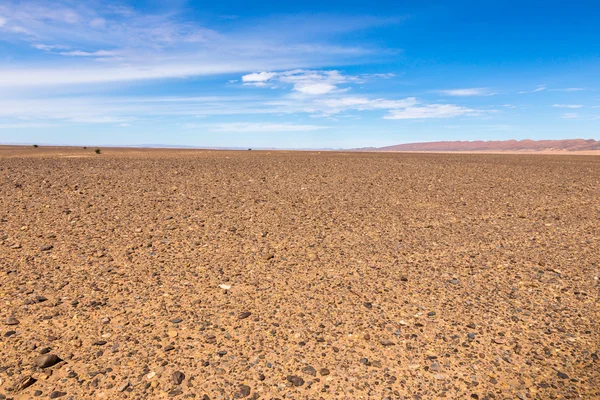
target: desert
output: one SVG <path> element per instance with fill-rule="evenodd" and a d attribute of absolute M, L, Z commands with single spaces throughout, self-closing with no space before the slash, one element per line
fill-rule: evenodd
<path fill-rule="evenodd" d="M 600 398 L 599 330 L 600 220 L 600 157 L 580 155 L 528 155 L 122 149 L 44 148 L 4 146 L 0 150 L 0 397 L 4 399 L 62 398 L 66 399 L 169 398 L 224 399 L 551 399 Z"/>

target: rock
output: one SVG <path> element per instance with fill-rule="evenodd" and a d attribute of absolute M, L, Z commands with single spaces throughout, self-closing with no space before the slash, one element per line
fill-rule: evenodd
<path fill-rule="evenodd" d="M 36 382 L 36 379 L 29 375 L 27 375 L 22 377 L 12 386 L 11 391 L 16 392 L 23 390 L 32 385 Z"/>
<path fill-rule="evenodd" d="M 106 344 L 108 342 L 104 340 L 100 340 L 93 343 L 94 346 L 102 346 Z"/>
<path fill-rule="evenodd" d="M 235 397 L 238 398 L 243 398 L 249 396 L 251 392 L 251 388 L 249 386 L 245 385 L 240 385 L 239 391 L 236 395 Z"/>
<path fill-rule="evenodd" d="M 52 249 L 53 249 L 53 245 L 44 245 L 40 247 L 40 251 L 48 251 Z"/>
<path fill-rule="evenodd" d="M 441 366 L 437 363 L 433 363 L 430 367 L 430 371 L 437 372 L 441 371 Z"/>
<path fill-rule="evenodd" d="M 287 380 L 297 387 L 302 386 L 305 382 L 302 378 L 294 375 L 290 376 L 288 376 Z"/>
<path fill-rule="evenodd" d="M 55 365 L 61 361 L 62 361 L 59 357 L 54 354 L 52 354 L 46 353 L 48 354 L 43 354 L 39 356 L 38 356 L 34 359 L 34 363 L 37 367 L 42 368 L 47 368 L 52 366 Z"/>
<path fill-rule="evenodd" d="M 433 378 L 437 380 L 443 380 L 447 379 L 447 375 L 440 373 L 433 375 Z"/>
<path fill-rule="evenodd" d="M 468 328 L 472 329 L 476 329 L 476 327 L 475 323 L 468 323 L 470 324 L 466 325 Z"/>
<path fill-rule="evenodd" d="M 165 345 L 164 351 L 166 352 L 174 350 L 176 348 L 172 345 L 167 345 L 166 347 Z"/>
<path fill-rule="evenodd" d="M 16 331 L 12 330 L 5 332 L 4 337 L 8 337 L 12 336 L 16 334 Z"/>
<path fill-rule="evenodd" d="M 233 286 L 225 284 L 221 284 L 220 283 L 219 288 L 226 290 L 232 289 L 230 288 Z"/>
<path fill-rule="evenodd" d="M 181 372 L 179 371 L 175 371 L 171 376 L 171 381 L 176 385 L 180 385 L 183 381 L 185 379 L 185 375 Z"/>
<path fill-rule="evenodd" d="M 469 340 L 474 340 L 475 338 L 475 334 L 473 333 L 468 333 L 468 335 L 467 335 Z"/>
<path fill-rule="evenodd" d="M 306 367 L 302 368 L 302 372 L 308 375 L 315 376 L 316 376 L 316 369 L 311 366 L 304 366 Z"/>
<path fill-rule="evenodd" d="M 13 316 L 11 316 L 7 318 L 5 322 L 5 325 L 13 326 L 14 325 L 18 325 L 20 322 Z"/>
<path fill-rule="evenodd" d="M 428 312 L 428 317 L 432 317 L 436 316 L 436 312 L 434 311 Z"/>
<path fill-rule="evenodd" d="M 557 372 L 557 374 L 558 378 L 563 379 L 569 379 L 569 376 L 563 372 Z"/>
<path fill-rule="evenodd" d="M 223 356 L 227 354 L 227 351 L 225 350 L 221 350 L 216 353 L 220 356 Z"/>
<path fill-rule="evenodd" d="M 39 350 L 40 355 L 41 354 L 45 354 L 49 353 L 52 349 L 49 347 L 45 347 Z"/>
<path fill-rule="evenodd" d="M 178 332 L 175 330 L 169 330 L 167 333 L 167 334 L 170 338 L 174 338 L 178 336 Z"/>
<path fill-rule="evenodd" d="M 502 344 L 506 343 L 506 339 L 504 338 L 495 338 L 494 337 L 493 342 L 497 344 Z"/>
<path fill-rule="evenodd" d="M 244 311 L 246 312 L 243 312 L 238 315 L 238 319 L 244 319 L 248 318 L 251 314 L 252 313 L 248 311 Z"/>
<path fill-rule="evenodd" d="M 380 344 L 384 346 L 391 346 L 395 344 L 395 343 L 387 339 L 383 338 L 381 339 L 380 340 Z"/>
<path fill-rule="evenodd" d="M 174 318 L 176 319 L 172 319 L 171 322 L 175 324 L 178 324 L 182 322 L 183 320 L 180 318 Z"/>
<path fill-rule="evenodd" d="M 66 395 L 68 393 L 59 391 L 53 391 L 49 396 L 50 399 L 53 399 L 62 397 Z"/>
<path fill-rule="evenodd" d="M 129 382 L 125 382 L 119 386 L 117 390 L 119 391 L 117 392 L 122 392 L 126 390 L 130 385 L 130 383 Z"/>
<path fill-rule="evenodd" d="M 330 370 L 326 368 L 321 368 L 319 371 L 319 372 L 322 376 L 326 376 L 330 374 Z"/>

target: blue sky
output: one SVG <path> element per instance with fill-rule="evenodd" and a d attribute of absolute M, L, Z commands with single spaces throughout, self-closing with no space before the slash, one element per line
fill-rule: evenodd
<path fill-rule="evenodd" d="M 154 144 L 231 147 L 338 148 L 380 146 L 419 141 L 468 140 L 600 138 L 600 4 L 596 1 L 358 1 L 248 2 L 148 1 L 122 2 L 100 1 L 4 1 L 0 2 L 0 142 L 87 145 L 123 145 Z"/>

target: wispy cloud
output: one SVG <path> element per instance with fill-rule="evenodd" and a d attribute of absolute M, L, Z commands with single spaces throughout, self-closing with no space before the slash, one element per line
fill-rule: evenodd
<path fill-rule="evenodd" d="M 553 104 L 553 106 L 551 107 L 557 108 L 561 108 L 576 109 L 584 107 L 582 106 L 584 105 L 574 104 Z"/>
<path fill-rule="evenodd" d="M 437 92 L 450 96 L 464 97 L 469 96 L 491 96 L 497 94 L 488 88 L 464 88 L 460 89 L 441 90 Z"/>
<path fill-rule="evenodd" d="M 530 91 L 523 91 L 517 92 L 520 94 L 534 93 L 543 91 L 547 90 L 547 86 L 545 85 L 539 85 L 537 88 Z"/>
<path fill-rule="evenodd" d="M 571 87 L 571 88 L 553 89 L 549 89 L 549 91 L 558 92 L 574 92 L 587 90 L 585 88 L 575 87 Z"/>
<path fill-rule="evenodd" d="M 576 113 L 563 113 L 561 116 L 561 118 L 566 119 L 575 119 L 579 117 L 580 116 Z"/>
<path fill-rule="evenodd" d="M 51 3 L 8 0 L 0 6 L 0 39 L 23 44 L 57 57 L 46 62 L 42 59 L 36 65 L 11 63 L 0 67 L 0 87 L 47 86 L 93 84 L 111 82 L 174 78 L 274 70 L 315 67 L 347 60 L 357 60 L 366 55 L 384 51 L 371 46 L 337 44 L 321 40 L 324 35 L 333 35 L 380 24 L 378 18 L 368 16 L 344 19 L 340 22 L 332 17 L 330 23 L 323 23 L 320 27 L 321 37 L 309 35 L 284 35 L 272 30 L 269 23 L 261 24 L 261 30 L 249 30 L 243 26 L 224 32 L 185 19 L 185 15 L 176 13 L 145 14 L 128 7 L 102 6 L 95 2 L 56 1 Z M 298 83 L 297 91 L 307 93 L 320 93 L 332 91 L 334 83 L 321 81 L 312 83 Z M 298 17 L 293 29 L 302 33 L 305 23 L 314 28 L 310 19 Z M 67 60 L 74 57 L 80 59 L 76 65 Z"/>
<path fill-rule="evenodd" d="M 327 126 L 278 123 L 271 123 L 238 122 L 234 123 L 220 123 L 203 125 L 203 127 L 213 132 L 242 133 L 269 133 L 292 132 L 317 131 L 318 130 L 327 129 Z"/>
<path fill-rule="evenodd" d="M 466 115 L 478 115 L 481 113 L 476 110 L 465 107 L 449 104 L 428 104 L 426 105 L 412 107 L 408 107 L 404 109 L 390 111 L 390 113 L 383 118 L 388 119 L 419 119 L 442 118 L 449 118 Z"/>
<path fill-rule="evenodd" d="M 309 95 L 321 95 L 343 90 L 338 87 L 338 85 L 349 82 L 360 82 L 358 77 L 342 75 L 339 71 L 333 70 L 326 71 L 310 70 L 290 70 L 292 71 L 274 72 L 267 72 L 253 73 L 242 76 L 242 80 L 246 86 L 265 87 L 275 87 L 277 83 L 291 84 L 294 91 Z"/>

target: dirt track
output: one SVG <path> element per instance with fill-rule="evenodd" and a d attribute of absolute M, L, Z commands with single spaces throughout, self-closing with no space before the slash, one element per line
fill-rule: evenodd
<path fill-rule="evenodd" d="M 217 399 L 246 398 L 277 399 L 435 399 L 527 399 L 600 398 L 600 157 L 566 156 L 404 154 L 106 149 L 98 156 L 90 149 L 1 149 L 0 154 L 0 392 L 10 399 L 32 398 L 37 390 L 42 398 L 180 398 Z M 49 353 L 63 360 L 43 369 L 37 365 L 52 364 Z"/>

